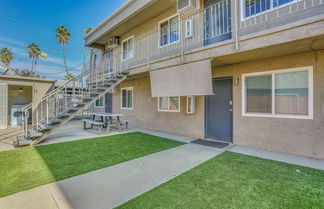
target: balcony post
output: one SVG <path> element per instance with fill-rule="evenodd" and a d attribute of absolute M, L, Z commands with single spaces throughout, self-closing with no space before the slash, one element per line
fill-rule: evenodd
<path fill-rule="evenodd" d="M 149 70 L 150 66 L 150 54 L 149 41 L 150 35 L 148 34 L 147 33 L 146 40 L 147 38 L 146 43 L 146 48 L 147 56 L 146 54 L 147 58 L 147 66 Z"/>
<path fill-rule="evenodd" d="M 234 4 L 235 5 L 231 4 L 231 13 L 233 18 L 231 18 L 232 32 L 233 35 L 233 29 L 234 29 L 235 46 L 235 50 L 239 50 L 239 25 L 238 25 L 240 21 L 240 13 L 239 0 L 234 0 Z"/>

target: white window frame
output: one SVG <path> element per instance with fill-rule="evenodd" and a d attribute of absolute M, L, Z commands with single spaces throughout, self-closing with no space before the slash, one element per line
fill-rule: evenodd
<path fill-rule="evenodd" d="M 122 110 L 133 110 L 134 106 L 134 91 L 133 87 L 124 87 L 126 88 L 121 88 L 120 93 L 120 106 Z M 132 106 L 131 108 L 125 107 L 123 107 L 123 95 L 122 91 L 124 90 L 128 91 L 132 91 Z M 128 103 L 127 101 L 126 103 Z"/>
<path fill-rule="evenodd" d="M 175 44 L 180 42 L 181 38 L 181 23 L 180 16 L 179 14 L 175 14 L 165 19 L 160 21 L 159 23 L 158 21 L 158 48 L 161 48 Z M 166 44 L 162 46 L 161 45 L 161 24 L 167 21 L 168 21 L 168 22 L 170 26 L 170 20 L 175 17 L 178 16 L 179 20 L 179 39 L 177 41 L 170 43 L 169 40 L 170 42 L 169 38 L 170 40 L 169 34 L 170 36 L 170 31 L 168 31 L 168 44 Z"/>
<path fill-rule="evenodd" d="M 311 66 L 306 66 L 308 67 L 294 68 L 279 70 L 269 71 L 254 73 L 243 74 L 242 77 L 242 116 L 263 117 L 280 118 L 301 119 L 308 119 L 312 120 L 314 116 L 314 97 L 313 93 L 314 89 L 313 78 L 313 67 Z M 280 114 L 276 114 L 275 111 L 275 76 L 276 74 L 293 72 L 298 72 L 301 71 L 308 71 L 308 115 L 300 115 Z M 246 77 L 256 76 L 260 76 L 263 75 L 271 75 L 272 77 L 272 112 L 270 113 L 250 113 L 246 112 L 246 99 L 246 80 L 245 82 Z"/>
<path fill-rule="evenodd" d="M 181 102 L 180 98 L 181 100 L 180 96 L 169 96 L 167 97 L 168 99 L 168 110 L 164 110 L 160 109 L 160 98 L 162 97 L 157 97 L 158 99 L 158 112 L 180 112 L 181 110 Z M 170 97 L 178 97 L 179 105 L 179 109 L 177 110 L 170 110 L 169 105 L 169 103 Z"/>
<path fill-rule="evenodd" d="M 186 110 L 187 114 L 194 114 L 196 110 L 195 111 L 196 107 L 195 109 L 196 103 L 196 97 L 194 96 L 187 96 L 187 99 L 186 97 L 187 101 Z M 189 111 L 189 98 L 191 98 L 191 111 Z"/>
<path fill-rule="evenodd" d="M 193 21 L 190 17 L 190 19 L 187 19 L 185 22 L 185 38 L 192 38 L 193 36 Z M 189 23 L 189 29 L 188 29 L 187 25 L 188 26 Z"/>
<path fill-rule="evenodd" d="M 270 9 L 264 11 L 250 16 L 248 17 L 244 17 L 244 1 L 246 0 L 240 0 L 240 4 L 241 10 L 240 8 L 241 16 L 241 22 L 249 19 L 254 18 L 260 15 L 262 15 L 266 13 L 270 12 L 274 10 L 282 8 L 294 3 L 298 2 L 298 0 L 294 0 L 288 3 L 281 5 L 277 7 L 273 7 L 273 0 L 271 0 L 270 5 Z"/>
<path fill-rule="evenodd" d="M 101 98 L 97 99 L 94 104 L 94 107 L 97 108 L 104 108 L 105 106 L 105 96 L 102 96 Z M 99 100 L 102 98 L 103 99 L 103 106 L 97 106 L 97 103 L 96 105 L 98 99 Z"/>
<path fill-rule="evenodd" d="M 135 50 L 135 39 L 133 34 L 132 36 L 128 37 L 128 38 L 123 40 L 120 47 L 121 47 L 121 60 L 124 61 L 134 58 Z M 123 55 L 124 55 L 124 51 L 123 44 L 129 40 L 132 39 L 133 39 L 133 52 L 131 57 L 124 58 Z"/>

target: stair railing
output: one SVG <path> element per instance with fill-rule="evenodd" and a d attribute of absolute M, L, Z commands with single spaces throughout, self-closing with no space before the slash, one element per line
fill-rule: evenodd
<path fill-rule="evenodd" d="M 58 119 L 60 114 L 68 113 L 70 108 L 74 108 L 79 102 L 83 102 L 85 97 L 90 96 L 92 92 L 96 91 L 99 84 L 105 82 L 116 73 L 121 72 L 121 68 L 117 66 L 118 64 L 117 59 L 119 58 L 114 57 L 114 68 L 113 72 L 106 72 L 107 65 L 111 65 L 111 63 L 107 63 L 107 60 L 103 60 L 99 65 L 95 66 L 89 62 L 84 64 L 82 73 L 74 78 L 68 81 L 61 86 L 57 88 L 50 92 L 40 99 L 24 107 L 22 111 L 23 113 L 23 123 L 22 127 L 24 132 L 25 137 L 29 136 L 33 131 L 35 135 L 36 134 L 50 125 L 53 120 Z"/>

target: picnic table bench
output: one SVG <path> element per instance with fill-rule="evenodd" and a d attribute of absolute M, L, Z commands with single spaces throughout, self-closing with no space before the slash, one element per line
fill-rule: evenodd
<path fill-rule="evenodd" d="M 82 120 L 84 124 L 84 129 L 92 129 L 94 125 L 98 126 L 98 130 L 100 133 L 101 129 L 102 128 L 103 128 L 105 124 L 106 123 L 101 122 L 88 119 L 84 119 Z M 91 124 L 90 128 L 87 128 L 87 124 Z"/>

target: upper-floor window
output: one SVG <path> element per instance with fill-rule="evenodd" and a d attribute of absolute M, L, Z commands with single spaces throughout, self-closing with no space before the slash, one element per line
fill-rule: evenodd
<path fill-rule="evenodd" d="M 241 0 L 242 4 L 242 18 L 244 19 L 263 12 L 280 6 L 291 2 L 295 2 L 297 0 Z"/>
<path fill-rule="evenodd" d="M 96 51 L 95 53 L 94 51 L 93 58 L 93 63 L 95 69 L 98 65 L 99 67 L 101 55 L 100 51 Z"/>
<path fill-rule="evenodd" d="M 313 71 L 311 67 L 305 67 L 303 68 L 274 71 L 243 75 L 243 116 L 279 117 L 284 118 L 296 118 L 313 119 Z"/>
<path fill-rule="evenodd" d="M 177 15 L 169 18 L 160 22 L 159 25 L 159 45 L 160 47 L 165 46 L 169 44 L 175 43 L 179 41 L 180 39 L 180 34 L 179 19 L 179 15 Z"/>
<path fill-rule="evenodd" d="M 132 58 L 133 58 L 134 54 L 134 36 L 133 36 L 123 41 L 122 42 L 122 60 L 126 60 Z"/>
<path fill-rule="evenodd" d="M 113 57 L 113 49 L 108 49 L 105 53 L 105 73 L 109 73 L 113 72 L 113 64 L 114 66 L 113 60 L 114 62 Z"/>

